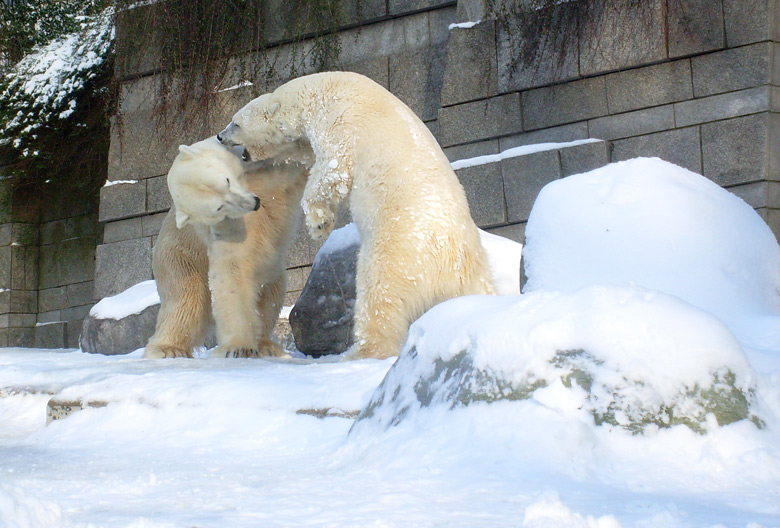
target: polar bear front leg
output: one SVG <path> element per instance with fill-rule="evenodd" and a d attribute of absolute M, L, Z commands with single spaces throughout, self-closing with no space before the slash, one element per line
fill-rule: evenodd
<path fill-rule="evenodd" d="M 218 346 L 211 352 L 210 357 L 253 357 L 258 355 L 257 347 L 261 326 L 260 318 L 257 309 L 257 286 L 254 282 L 252 261 L 246 261 L 238 255 L 224 254 L 228 252 L 224 247 L 210 254 L 209 284 L 211 292 L 213 315 L 215 321 Z"/>
<path fill-rule="evenodd" d="M 306 225 L 312 240 L 321 240 L 327 237 L 335 226 L 338 208 L 341 202 L 350 192 L 352 185 L 352 163 L 345 160 L 341 157 L 335 156 L 329 157 L 325 151 L 317 159 L 311 170 L 310 175 L 305 187 L 301 203 L 304 212 Z"/>
<path fill-rule="evenodd" d="M 286 293 L 286 281 L 283 271 L 279 276 L 268 282 L 264 283 L 261 287 L 258 298 L 258 309 L 261 319 L 262 327 L 259 340 L 258 349 L 261 357 L 291 357 L 273 338 L 273 331 L 276 324 L 284 301 L 284 297 Z"/>

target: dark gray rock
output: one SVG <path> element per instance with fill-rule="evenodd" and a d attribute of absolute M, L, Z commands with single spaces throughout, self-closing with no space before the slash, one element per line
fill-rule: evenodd
<path fill-rule="evenodd" d="M 355 281 L 359 241 L 355 240 L 332 251 L 328 250 L 327 243 L 320 251 L 315 259 L 311 272 L 299 298 L 292 310 L 289 319 L 297 349 L 305 354 L 316 357 L 344 352 L 351 346 L 353 339 L 352 331 L 356 290 Z M 355 228 L 353 225 L 342 229 Z"/>
<path fill-rule="evenodd" d="M 79 343 L 82 351 L 90 353 L 109 355 L 117 355 L 126 354 L 145 346 L 148 340 L 153 334 L 160 305 L 156 304 L 147 308 L 138 314 L 130 315 L 119 320 L 111 319 L 100 319 L 90 315 L 84 319 Z"/>

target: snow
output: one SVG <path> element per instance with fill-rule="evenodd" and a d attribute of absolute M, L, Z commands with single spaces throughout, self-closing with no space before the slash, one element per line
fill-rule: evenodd
<path fill-rule="evenodd" d="M 696 176 L 656 160 L 636 160 L 556 182 L 542 192 L 529 220 L 524 258 L 529 281 L 522 295 L 464 297 L 438 305 L 413 324 L 404 353 L 398 359 L 343 361 L 338 357 L 252 360 L 218 359 L 143 360 L 141 350 L 125 356 L 95 356 L 76 351 L 0 349 L 0 526 L 49 527 L 359 527 L 692 528 L 775 528 L 780 526 L 780 342 L 769 329 L 779 327 L 773 266 L 778 248 L 750 208 Z M 509 253 L 490 250 L 492 264 L 513 282 L 519 267 L 519 249 L 496 239 Z M 328 243 L 338 248 L 355 240 L 356 230 L 335 230 Z M 83 409 L 47 424 L 47 410 L 69 406 Z M 572 208 L 578 206 L 582 225 L 569 235 Z M 719 412 L 722 406 L 740 411 L 729 417 Z M 680 217 L 683 203 L 697 214 Z M 739 331 L 749 328 L 764 329 L 753 336 Z M 620 243 L 608 244 L 607 227 Z M 645 261 L 630 256 L 642 249 Z"/>
<path fill-rule="evenodd" d="M 155 280 L 146 280 L 131 287 L 117 295 L 104 298 L 94 305 L 90 310 L 89 315 L 98 319 L 109 319 L 120 320 L 130 315 L 139 314 L 147 308 L 160 303 L 160 299 L 158 293 Z"/>
<path fill-rule="evenodd" d="M 81 30 L 66 35 L 34 50 L 12 68 L 6 76 L 7 85 L 0 98 L 10 109 L 18 108 L 15 117 L 8 122 L 0 124 L 0 136 L 6 141 L 13 139 L 13 144 L 25 157 L 30 155 L 29 149 L 21 149 L 24 143 L 35 136 L 35 131 L 54 122 L 69 118 L 75 110 L 81 93 L 98 74 L 112 44 L 114 36 L 113 9 L 109 8 L 94 18 L 83 17 Z"/>
<path fill-rule="evenodd" d="M 482 21 L 467 21 L 469 22 L 457 23 L 453 23 L 448 26 L 449 31 L 450 30 L 455 29 L 468 29 L 472 28 L 480 23 Z"/>
<path fill-rule="evenodd" d="M 104 187 L 109 187 L 120 184 L 134 184 L 138 183 L 138 180 L 107 180 L 103 186 Z"/>
<path fill-rule="evenodd" d="M 531 154 L 544 151 L 555 150 L 590 143 L 602 141 L 601 139 L 587 139 L 558 143 L 544 143 L 527 145 L 515 147 L 505 150 L 498 154 L 479 156 L 455 161 L 451 163 L 452 168 L 456 170 L 492 163 L 498 162 L 502 160 Z"/>

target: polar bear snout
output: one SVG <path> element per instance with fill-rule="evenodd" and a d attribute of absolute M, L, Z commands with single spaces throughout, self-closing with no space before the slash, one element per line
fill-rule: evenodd
<path fill-rule="evenodd" d="M 231 121 L 226 128 L 217 134 L 216 138 L 219 142 L 225 146 L 230 147 L 236 146 L 240 145 L 235 141 L 235 134 L 238 127 L 235 123 Z"/>

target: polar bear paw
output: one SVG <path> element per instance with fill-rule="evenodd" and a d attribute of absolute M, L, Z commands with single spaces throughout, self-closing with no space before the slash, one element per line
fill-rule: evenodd
<path fill-rule="evenodd" d="M 214 358 L 252 358 L 275 357 L 292 357 L 278 344 L 269 340 L 262 340 L 257 348 L 243 347 L 218 346 L 210 352 L 209 357 Z"/>
<path fill-rule="evenodd" d="M 311 238 L 316 241 L 323 240 L 331 233 L 335 224 L 335 218 L 327 218 L 323 215 L 317 215 L 317 218 L 312 218 L 311 215 L 306 217 L 306 224 Z"/>
<path fill-rule="evenodd" d="M 191 350 L 187 350 L 179 347 L 163 345 L 147 345 L 143 357 L 147 359 L 172 358 L 184 357 L 189 358 L 193 358 Z"/>

